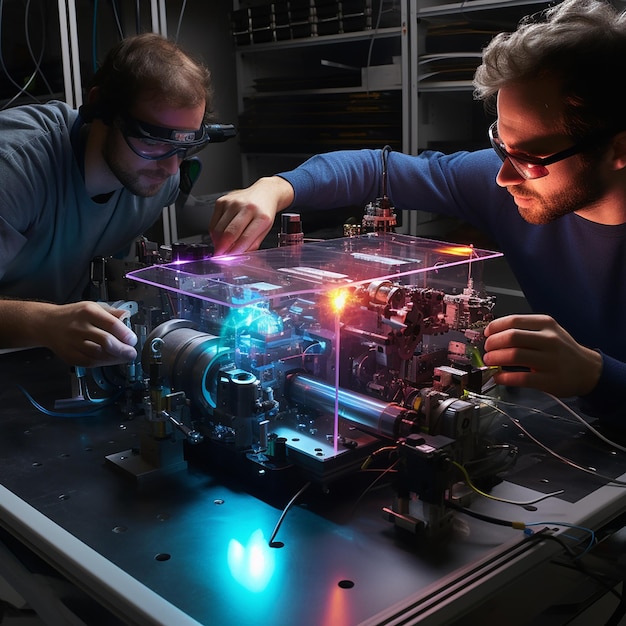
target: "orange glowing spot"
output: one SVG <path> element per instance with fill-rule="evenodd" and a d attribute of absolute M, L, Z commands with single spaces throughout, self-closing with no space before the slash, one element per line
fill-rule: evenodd
<path fill-rule="evenodd" d="M 474 252 L 473 246 L 457 246 L 449 245 L 451 246 L 446 246 L 439 249 L 438 252 L 455 256 L 471 256 Z"/>
<path fill-rule="evenodd" d="M 336 313 L 343 311 L 347 301 L 348 297 L 348 293 L 344 290 L 338 290 L 331 292 L 330 297 L 331 304 L 333 309 Z"/>

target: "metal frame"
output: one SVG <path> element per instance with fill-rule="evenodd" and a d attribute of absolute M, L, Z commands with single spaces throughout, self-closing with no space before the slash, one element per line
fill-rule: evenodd
<path fill-rule="evenodd" d="M 45 516 L 0 484 L 0 523 L 24 545 L 46 561 L 73 584 L 86 592 L 101 605 L 120 617 L 129 625 L 146 626 L 200 626 L 198 622 L 177 608 Z M 80 619 L 64 604 L 49 585 L 38 581 L 7 548 L 0 543 L 0 571 L 23 597 L 45 623 L 73 626 L 85 626 L 84 621 Z"/>
<path fill-rule="evenodd" d="M 78 108 L 82 103 L 82 84 L 80 72 L 80 55 L 79 51 L 75 0 L 58 0 L 58 6 L 64 82 L 65 100 L 71 107 Z M 63 33 L 68 33 L 70 37 L 64 38 Z"/>

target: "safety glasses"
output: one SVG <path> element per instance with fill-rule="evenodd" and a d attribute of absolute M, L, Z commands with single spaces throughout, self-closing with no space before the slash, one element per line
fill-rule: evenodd
<path fill-rule="evenodd" d="M 541 178 L 546 176 L 550 173 L 546 167 L 580 153 L 594 146 L 607 139 L 611 134 L 608 133 L 593 137 L 589 137 L 580 141 L 571 147 L 546 157 L 535 157 L 528 155 L 521 156 L 510 154 L 506 149 L 504 144 L 498 135 L 497 124 L 497 120 L 489 128 L 488 134 L 491 145 L 497 154 L 503 162 L 508 159 L 511 164 L 514 168 L 523 178 L 528 180 Z"/>
<path fill-rule="evenodd" d="M 182 159 L 186 158 L 200 151 L 210 143 L 221 142 L 235 136 L 236 132 L 233 125 L 213 124 L 202 124 L 198 130 L 182 130 L 152 125 L 128 116 L 118 118 L 117 124 L 127 144 L 136 155 L 149 160 L 160 160 L 169 158 L 175 155 Z"/>

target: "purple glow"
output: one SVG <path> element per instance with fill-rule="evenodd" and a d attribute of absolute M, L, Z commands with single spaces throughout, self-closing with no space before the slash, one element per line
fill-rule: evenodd
<path fill-rule="evenodd" d="M 340 345 L 340 324 L 339 311 L 335 315 L 335 393 L 334 416 L 334 429 L 333 438 L 334 444 L 333 448 L 335 457 L 338 453 L 339 421 L 339 395 Z"/>
<path fill-rule="evenodd" d="M 235 255 L 221 255 L 219 256 L 214 256 L 211 260 L 217 263 L 221 263 L 230 264 L 236 262 L 240 263 L 249 260 L 249 256 Z"/>

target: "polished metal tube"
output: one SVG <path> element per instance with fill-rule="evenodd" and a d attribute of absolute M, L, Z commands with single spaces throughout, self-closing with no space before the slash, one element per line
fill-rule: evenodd
<path fill-rule="evenodd" d="M 340 388 L 338 392 L 338 412 L 340 417 L 355 424 L 362 430 L 395 439 L 402 434 L 401 431 L 406 422 L 404 418 L 408 412 L 399 405 L 382 401 L 359 393 L 345 390 Z M 334 415 L 336 391 L 334 386 L 325 382 L 304 374 L 293 374 L 289 379 L 286 389 L 286 395 L 288 399 L 301 405 L 330 413 Z"/>

